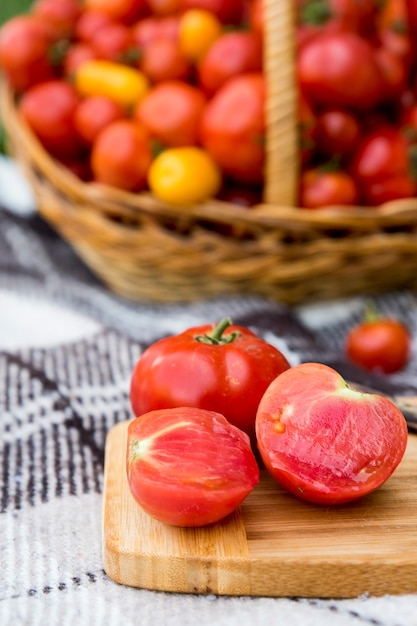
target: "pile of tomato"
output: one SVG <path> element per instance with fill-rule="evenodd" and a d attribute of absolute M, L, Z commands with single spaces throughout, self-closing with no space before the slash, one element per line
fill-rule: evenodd
<path fill-rule="evenodd" d="M 215 197 L 247 206 L 260 202 L 264 185 L 266 81 L 263 71 L 264 57 L 263 0 L 45 0 L 35 0 L 29 12 L 12 18 L 0 29 L 0 68 L 15 92 L 20 113 L 49 153 L 81 178 L 133 192 L 149 190 L 163 201 L 185 205 Z M 300 175 L 299 204 L 312 209 L 328 205 L 377 205 L 392 199 L 417 195 L 417 178 L 415 170 L 417 115 L 413 30 L 417 30 L 416 4 L 403 0 L 294 0 L 296 11 L 295 43 L 298 96 Z"/>

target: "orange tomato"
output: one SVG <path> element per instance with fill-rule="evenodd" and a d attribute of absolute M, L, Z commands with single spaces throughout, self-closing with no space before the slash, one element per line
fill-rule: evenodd
<path fill-rule="evenodd" d="M 221 22 L 214 14 L 202 9 L 190 9 L 183 14 L 179 23 L 179 38 L 180 46 L 185 56 L 195 63 L 204 56 L 214 42 L 221 36 L 223 29 Z"/>

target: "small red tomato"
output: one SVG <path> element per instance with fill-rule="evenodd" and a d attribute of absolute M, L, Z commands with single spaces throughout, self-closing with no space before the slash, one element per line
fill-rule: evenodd
<path fill-rule="evenodd" d="M 132 374 L 130 396 L 133 412 L 137 416 L 152 410 L 174 407 L 188 406 L 215 411 L 224 415 L 234 425 L 254 438 L 254 421 L 259 400 L 273 378 L 289 367 L 288 361 L 278 349 L 260 338 L 247 328 L 233 325 L 226 318 L 218 326 L 209 324 L 191 328 L 175 336 L 164 338 L 148 348 L 137 363 Z"/>
<path fill-rule="evenodd" d="M 409 360 L 411 348 L 411 335 L 405 324 L 398 320 L 384 317 L 379 317 L 369 311 L 364 320 L 350 330 L 346 338 L 346 353 L 351 361 L 367 370 L 381 371 L 386 374 L 392 373 L 402 369 Z"/>
<path fill-rule="evenodd" d="M 139 56 L 139 52 L 130 29 L 127 25 L 120 23 L 111 23 L 100 28 L 90 39 L 90 44 L 96 53 L 97 58 L 113 61 L 131 63 L 136 62 Z"/>
<path fill-rule="evenodd" d="M 68 48 L 64 56 L 62 64 L 64 76 L 68 77 L 70 81 L 71 81 L 77 70 L 83 63 L 97 58 L 97 55 L 93 48 L 87 43 L 80 42 L 78 43 L 72 43 Z"/>
<path fill-rule="evenodd" d="M 147 14 L 148 9 L 147 0 L 84 0 L 84 9 L 96 12 L 101 12 L 107 15 L 116 22 L 129 23 L 127 24 L 133 23 L 142 16 Z"/>
<path fill-rule="evenodd" d="M 75 130 L 74 115 L 79 102 L 79 97 L 72 85 L 63 80 L 51 80 L 37 84 L 25 91 L 19 103 L 19 111 L 45 148 L 54 156 L 70 158 L 80 153 L 81 149 L 81 141 Z"/>
<path fill-rule="evenodd" d="M 92 145 L 101 130 L 103 130 L 107 125 L 116 120 L 125 118 L 126 114 L 124 108 L 118 103 L 111 99 L 104 96 L 92 96 L 84 98 L 79 104 L 74 115 L 74 122 L 77 132 L 87 145 Z"/>
<path fill-rule="evenodd" d="M 384 483 L 394 471 L 404 456 L 408 439 L 407 426 L 403 415 L 391 401 L 383 396 L 363 393 L 350 388 L 337 371 L 318 363 L 305 363 L 291 368 L 278 376 L 267 389 L 259 404 L 256 419 L 256 430 L 258 446 L 267 470 L 284 487 L 299 498 L 319 504 L 334 505 L 355 500 L 372 492 Z"/>
<path fill-rule="evenodd" d="M 206 525 L 219 521 L 234 511 L 259 481 L 260 472 L 247 435 L 227 421 L 223 415 L 210 411 L 188 407 L 181 407 L 149 412 L 133 420 L 128 427 L 127 456 L 127 478 L 132 495 L 145 512 L 162 522 L 178 526 L 190 527 Z"/>
<path fill-rule="evenodd" d="M 55 31 L 58 38 L 71 38 L 74 33 L 76 24 L 82 12 L 81 3 L 77 0 L 35 0 L 31 8 L 31 13 L 46 21 Z"/>
<path fill-rule="evenodd" d="M 315 131 L 315 139 L 317 143 L 317 148 L 320 152 L 325 154 L 330 157 L 337 155 L 344 156 L 351 154 L 358 144 L 361 136 L 361 127 L 357 116 L 345 109 L 336 109 L 323 110 L 318 116 L 317 121 L 317 127 Z"/>
<path fill-rule="evenodd" d="M 107 125 L 98 135 L 93 144 L 91 154 L 91 166 L 94 178 L 98 182 L 130 191 L 137 191 L 146 187 L 148 169 L 152 161 L 152 155 L 148 133 L 137 121 L 127 120 L 117 120 Z"/>
<path fill-rule="evenodd" d="M 105 13 L 97 10 L 89 10 L 84 8 L 75 26 L 75 35 L 76 39 L 85 42 L 90 43 L 92 38 L 104 27 L 110 24 L 114 23 L 111 17 Z"/>
<path fill-rule="evenodd" d="M 149 131 L 150 135 L 167 147 L 177 147 L 197 144 L 199 124 L 206 103 L 206 99 L 200 90 L 182 81 L 167 81 L 159 84 L 149 91 L 136 107 L 134 111 L 134 117 L 140 121 Z"/>
<path fill-rule="evenodd" d="M 131 28 L 133 37 L 136 43 L 139 47 L 143 47 L 156 38 L 171 39 L 178 42 L 180 15 L 161 17 L 157 17 L 152 15 L 137 21 Z"/>
<path fill-rule="evenodd" d="M 229 32 L 222 35 L 214 42 L 198 64 L 198 74 L 199 82 L 204 91 L 209 95 L 213 95 L 227 80 L 239 74 L 261 71 L 263 55 L 261 39 L 253 33 L 249 32 Z"/>
<path fill-rule="evenodd" d="M 139 58 L 138 67 L 149 80 L 154 84 L 173 80 L 186 80 L 190 77 L 191 71 L 191 65 L 189 61 L 182 52 L 179 42 L 170 37 L 156 37 L 143 47 Z"/>
<path fill-rule="evenodd" d="M 356 183 L 350 175 L 342 171 L 329 171 L 319 168 L 312 168 L 307 170 L 302 174 L 300 186 L 300 203 L 303 208 L 316 209 L 327 206 L 346 206 L 358 204 L 359 195 Z"/>
<path fill-rule="evenodd" d="M 147 0 L 147 2 L 152 13 L 152 14 L 157 15 L 163 16 L 172 15 L 178 13 L 181 9 L 182 0 Z"/>

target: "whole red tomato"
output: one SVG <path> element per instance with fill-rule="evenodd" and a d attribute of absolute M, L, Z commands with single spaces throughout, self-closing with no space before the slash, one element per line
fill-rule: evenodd
<path fill-rule="evenodd" d="M 199 125 L 206 102 L 205 97 L 199 89 L 182 81 L 167 81 L 159 84 L 149 91 L 136 107 L 134 111 L 134 117 L 142 123 L 148 130 L 151 136 L 159 141 L 164 147 L 171 147 L 193 145 L 197 144 Z"/>
<path fill-rule="evenodd" d="M 339 170 L 326 171 L 325 168 L 316 167 L 308 169 L 302 173 L 300 187 L 300 203 L 302 207 L 313 209 L 318 209 L 322 207 L 329 206 L 337 207 L 357 204 L 359 199 L 359 195 L 357 186 L 353 178 L 346 172 Z"/>
<path fill-rule="evenodd" d="M 211 46 L 198 65 L 198 76 L 200 85 L 208 95 L 212 95 L 229 79 L 239 74 L 255 72 L 260 72 L 262 68 L 263 51 L 260 37 L 250 32 L 228 32 L 218 38 Z"/>
<path fill-rule="evenodd" d="M 116 120 L 126 118 L 126 113 L 123 107 L 112 99 L 104 96 L 92 96 L 83 98 L 74 112 L 74 125 L 79 135 L 89 147 L 91 146 L 98 135 L 107 125 Z"/>
<path fill-rule="evenodd" d="M 41 18 L 55 30 L 57 37 L 62 38 L 71 38 L 74 33 L 76 24 L 82 12 L 81 3 L 77 0 L 35 0 L 31 8 L 31 13 Z"/>
<path fill-rule="evenodd" d="M 109 15 L 98 10 L 90 10 L 85 7 L 75 25 L 75 38 L 84 42 L 90 43 L 92 38 L 104 27 L 115 22 L 113 20 Z"/>
<path fill-rule="evenodd" d="M 219 521 L 234 511 L 259 481 L 260 472 L 247 435 L 227 421 L 224 416 L 215 412 L 189 407 L 180 407 L 149 412 L 133 420 L 128 427 L 127 452 L 127 478 L 132 495 L 145 512 L 164 523 L 188 527 L 201 526 Z"/>
<path fill-rule="evenodd" d="M 148 133 L 137 121 L 121 119 L 110 123 L 99 133 L 93 144 L 91 154 L 91 167 L 95 180 L 104 184 L 130 191 L 137 191 L 143 189 L 146 185 L 148 169 L 152 161 L 152 155 Z"/>
<path fill-rule="evenodd" d="M 349 359 L 353 362 L 367 370 L 381 371 L 387 374 L 401 370 L 409 360 L 411 347 L 411 338 L 409 330 L 404 323 L 399 320 L 385 317 L 381 317 L 368 313 L 364 320 L 351 329 L 347 335 L 345 348 Z"/>
<path fill-rule="evenodd" d="M 110 23 L 101 27 L 90 39 L 90 44 L 96 54 L 97 58 L 113 61 L 131 63 L 136 62 L 139 56 L 139 51 L 130 28 L 126 24 L 118 23 Z"/>
<path fill-rule="evenodd" d="M 55 72 L 49 54 L 53 41 L 51 30 L 37 17 L 29 15 L 21 15 L 10 19 L 0 28 L 0 67 L 14 89 L 18 91 L 22 91 L 42 81 L 53 78 Z"/>
<path fill-rule="evenodd" d="M 153 84 L 174 80 L 181 80 L 186 81 L 191 76 L 191 64 L 183 53 L 178 40 L 171 37 L 156 37 L 150 41 L 143 47 L 140 55 L 138 64 L 139 68 L 149 79 Z"/>
<path fill-rule="evenodd" d="M 164 39 L 168 38 L 178 42 L 180 16 L 176 15 L 173 16 L 159 17 L 152 15 L 139 20 L 130 28 L 135 41 L 139 47 L 143 47 L 155 39 L 160 38 Z"/>
<path fill-rule="evenodd" d="M 394 471 L 404 456 L 408 439 L 406 422 L 398 408 L 386 397 L 364 393 L 351 389 L 337 371 L 318 363 L 304 363 L 285 371 L 273 381 L 260 401 L 256 419 L 256 431 L 258 446 L 267 470 L 284 487 L 297 497 L 315 503 L 331 505 L 352 501 L 372 492 L 384 483 Z"/>
<path fill-rule="evenodd" d="M 209 324 L 191 328 L 175 336 L 171 336 L 158 341 L 147 349 L 137 363 L 132 374 L 130 396 L 133 412 L 137 417 L 151 410 L 187 406 L 215 411 L 222 414 L 233 424 L 243 430 L 253 438 L 256 410 L 260 399 L 272 379 L 289 367 L 288 361 L 278 349 L 255 335 L 249 328 L 232 325 L 228 318 L 216 326 Z"/>
<path fill-rule="evenodd" d="M 72 85 L 63 80 L 50 80 L 38 84 L 31 87 L 24 92 L 19 103 L 19 111 L 40 141 L 49 152 L 55 156 L 70 158 L 79 154 L 81 150 L 81 141 L 75 130 L 74 115 L 79 102 L 79 97 Z"/>
<path fill-rule="evenodd" d="M 337 156 L 342 157 L 350 155 L 357 146 L 361 136 L 361 127 L 358 116 L 345 109 L 337 108 L 323 110 L 318 116 L 317 121 L 317 126 L 315 132 L 315 138 L 317 142 L 317 146 L 320 151 L 329 157 Z"/>
<path fill-rule="evenodd" d="M 142 16 L 147 14 L 149 10 L 146 0 L 84 0 L 84 8 L 87 10 L 106 14 L 115 21 L 119 21 L 125 23 L 133 23 Z"/>
<path fill-rule="evenodd" d="M 206 10 L 215 14 L 224 24 L 239 24 L 241 21 L 244 14 L 245 6 L 245 0 L 181 0 L 181 5 L 183 10 L 194 9 L 194 8 Z"/>
<path fill-rule="evenodd" d="M 299 53 L 297 63 L 297 75 L 299 84 L 310 100 L 317 105 L 328 107 L 350 107 L 361 110 L 369 109 L 377 104 L 381 100 L 383 80 L 375 58 L 374 50 L 370 43 L 355 33 L 347 32 L 332 34 L 324 34 L 316 37 L 311 41 L 303 46 Z"/>
<path fill-rule="evenodd" d="M 97 54 L 90 44 L 80 41 L 71 43 L 68 47 L 63 58 L 62 63 L 63 75 L 70 80 L 71 82 L 78 68 L 84 63 L 97 58 Z"/>
<path fill-rule="evenodd" d="M 203 145 L 210 153 L 227 175 L 236 180 L 246 182 L 262 182 L 265 153 L 265 97 L 266 88 L 264 76 L 259 73 L 241 75 L 230 79 L 220 88 L 206 106 L 201 125 L 201 140 Z"/>

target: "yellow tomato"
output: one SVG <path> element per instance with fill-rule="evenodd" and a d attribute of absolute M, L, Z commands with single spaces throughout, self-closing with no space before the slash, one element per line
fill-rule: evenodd
<path fill-rule="evenodd" d="M 190 9 L 183 14 L 179 23 L 179 41 L 180 47 L 184 55 L 191 61 L 196 62 L 202 58 L 211 46 L 223 33 L 223 27 L 219 19 L 212 13 L 203 9 Z"/>
<path fill-rule="evenodd" d="M 89 60 L 82 64 L 77 70 L 75 74 L 75 87 L 80 94 L 84 96 L 91 96 L 96 95 L 105 96 L 111 99 L 125 107 L 131 107 L 143 98 L 149 89 L 149 81 L 143 73 L 135 69 L 119 63 L 105 60 Z"/>
<path fill-rule="evenodd" d="M 148 173 L 148 185 L 156 197 L 165 202 L 173 204 L 189 205 L 202 202 L 216 195 L 220 188 L 222 180 L 221 171 L 210 155 L 203 149 L 193 146 L 168 149 L 159 154 L 150 166 Z"/>

